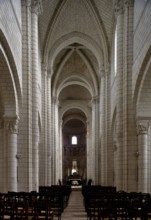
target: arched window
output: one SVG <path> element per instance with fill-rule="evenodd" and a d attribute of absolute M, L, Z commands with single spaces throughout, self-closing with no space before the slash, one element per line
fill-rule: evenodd
<path fill-rule="evenodd" d="M 72 140 L 71 141 L 72 145 L 77 145 L 77 136 L 72 136 Z"/>

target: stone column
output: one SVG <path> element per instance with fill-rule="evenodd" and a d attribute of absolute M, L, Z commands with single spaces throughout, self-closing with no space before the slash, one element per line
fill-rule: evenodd
<path fill-rule="evenodd" d="M 137 125 L 138 137 L 138 151 L 136 153 L 138 157 L 138 192 L 148 192 L 148 130 L 150 123 L 151 122 L 145 121 L 139 121 Z"/>
<path fill-rule="evenodd" d="M 23 94 L 22 105 L 20 109 L 20 116 L 21 114 L 20 123 L 20 130 L 18 138 L 18 148 L 19 152 L 23 155 L 21 160 L 18 161 L 19 169 L 18 167 L 19 182 L 18 186 L 19 186 L 18 190 L 21 191 L 31 191 L 32 189 L 32 135 L 32 87 L 31 56 L 31 13 L 30 0 L 24 0 L 20 1 L 22 5 L 22 13 L 21 11 L 22 19 L 22 92 Z"/>
<path fill-rule="evenodd" d="M 115 4 L 115 12 L 117 20 L 117 24 L 116 22 L 117 28 L 117 43 L 118 41 L 117 48 L 117 52 L 118 50 L 117 57 L 117 73 L 116 77 L 117 81 L 117 89 L 116 93 L 117 99 L 117 127 L 116 131 L 117 139 L 117 160 L 115 166 L 116 167 L 115 174 L 116 179 L 115 180 L 115 185 L 117 186 L 117 190 L 119 190 L 123 189 L 123 2 L 122 0 L 118 0 Z"/>
<path fill-rule="evenodd" d="M 7 135 L 7 146 L 4 147 L 7 147 L 7 178 L 8 176 L 7 185 L 7 190 L 9 191 L 13 191 L 17 192 L 17 157 L 17 143 L 18 125 L 18 118 L 16 117 L 12 118 L 6 117 L 8 118 L 4 118 L 4 123 L 5 131 Z"/>
<path fill-rule="evenodd" d="M 39 105 L 38 99 L 39 101 L 38 81 L 38 71 L 39 73 L 38 64 L 38 15 L 41 11 L 41 1 L 39 0 L 32 0 L 31 3 L 31 27 L 32 33 L 31 37 L 32 59 L 32 152 L 33 158 L 32 156 L 33 161 L 32 165 L 33 169 L 33 190 L 37 190 L 38 192 L 39 182 L 39 136 L 38 115 Z"/>
<path fill-rule="evenodd" d="M 47 185 L 47 159 L 48 155 L 47 148 L 48 143 L 47 141 L 48 135 L 47 137 L 48 131 L 48 126 L 47 128 L 48 120 L 47 116 L 48 112 L 48 108 L 47 89 L 47 68 L 45 64 L 42 64 L 42 121 L 41 138 L 41 146 L 39 150 L 39 165 L 40 163 L 39 170 L 39 184 L 45 186 L 43 185 Z"/>
<path fill-rule="evenodd" d="M 98 139 L 99 131 L 98 133 L 99 128 L 99 124 L 98 117 L 99 119 L 98 110 L 98 102 L 99 98 L 98 96 L 94 96 L 92 99 L 92 158 L 91 162 L 93 167 L 93 175 L 92 179 L 95 184 L 98 184 Z"/>
<path fill-rule="evenodd" d="M 123 120 L 124 124 L 123 129 L 123 162 L 124 160 L 123 167 L 123 189 L 126 191 L 137 191 L 137 158 L 135 157 L 135 153 L 137 149 L 137 144 L 136 127 L 135 116 L 133 100 L 133 87 L 132 83 L 133 81 L 132 77 L 133 57 L 133 48 L 134 26 L 134 0 L 124 0 L 124 26 L 123 55 L 123 108 Z"/>
<path fill-rule="evenodd" d="M 4 173 L 5 175 L 4 170 L 4 161 L 5 163 L 4 158 L 4 142 L 3 144 L 4 138 L 4 133 L 3 135 L 4 131 L 3 133 L 4 129 L 4 126 L 3 119 L 0 119 L 0 178 L 1 176 L 0 181 L 0 186 L 1 192 L 4 192 Z"/>
<path fill-rule="evenodd" d="M 51 163 L 52 157 L 52 149 L 51 140 L 52 136 L 51 131 L 51 76 L 52 75 L 48 74 L 47 79 L 47 185 L 50 186 L 52 181 L 51 181 L 52 165 L 52 161 Z"/>
<path fill-rule="evenodd" d="M 51 159 L 52 163 L 52 184 L 56 184 L 56 180 L 55 182 L 56 178 L 56 150 L 55 148 L 56 144 L 55 135 L 56 137 L 55 124 L 55 114 L 56 110 L 55 112 L 56 106 L 56 97 L 54 96 L 52 96 L 51 103 L 51 138 L 52 154 L 52 161 Z"/>
<path fill-rule="evenodd" d="M 60 163 L 60 152 L 59 137 L 59 101 L 57 97 L 56 96 L 55 109 L 54 114 L 55 122 L 54 120 L 55 124 L 54 122 L 55 136 L 55 143 L 54 147 L 55 151 L 55 183 L 56 185 L 58 183 L 58 179 L 60 179 L 60 168 L 61 170 Z"/>
<path fill-rule="evenodd" d="M 104 99 L 105 105 L 105 110 L 104 114 L 105 116 L 105 123 L 104 127 L 105 131 L 105 148 L 106 154 L 105 161 L 106 159 L 105 172 L 105 185 L 113 185 L 113 167 L 114 161 L 113 156 L 114 158 L 113 152 L 113 148 L 111 142 L 111 99 L 111 92 L 110 88 L 111 82 L 110 67 L 109 63 L 107 63 L 105 69 L 105 101 Z"/>
<path fill-rule="evenodd" d="M 106 181 L 106 152 L 105 135 L 105 128 L 104 130 L 105 122 L 105 71 L 104 67 L 102 67 L 101 72 L 101 77 L 100 94 L 100 145 L 101 143 L 100 149 L 100 153 L 101 159 L 100 164 L 99 181 L 101 185 L 105 185 Z"/>
<path fill-rule="evenodd" d="M 93 177 L 92 175 L 93 171 L 92 166 L 91 160 L 92 162 L 92 143 L 90 139 L 91 133 L 90 124 L 90 120 L 87 120 L 87 141 L 86 139 L 87 143 L 87 156 L 86 154 L 87 162 L 87 167 L 86 165 L 87 169 L 87 180 L 90 179 L 94 178 Z"/>
<path fill-rule="evenodd" d="M 59 124 L 59 164 L 58 162 L 59 166 L 59 179 L 62 180 L 62 175 L 63 177 L 62 173 L 63 165 L 62 160 L 63 162 L 63 149 L 62 142 L 63 144 L 62 139 L 62 129 L 63 121 L 64 120 L 60 119 Z"/>

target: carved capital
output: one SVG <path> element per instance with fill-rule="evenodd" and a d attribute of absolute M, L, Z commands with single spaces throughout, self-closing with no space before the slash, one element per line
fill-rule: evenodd
<path fill-rule="evenodd" d="M 124 8 L 123 0 L 116 0 L 114 6 L 114 12 L 116 16 L 123 14 Z"/>
<path fill-rule="evenodd" d="M 21 2 L 23 6 L 30 7 L 31 5 L 31 0 L 22 0 Z"/>
<path fill-rule="evenodd" d="M 124 0 L 124 3 L 126 7 L 133 7 L 134 5 L 135 0 Z"/>
<path fill-rule="evenodd" d="M 36 14 L 37 15 L 41 14 L 42 12 L 42 1 L 40 0 L 31 0 L 31 12 Z"/>
<path fill-rule="evenodd" d="M 93 96 L 91 101 L 93 105 L 94 104 L 95 104 L 99 102 L 99 96 Z"/>
<path fill-rule="evenodd" d="M 12 117 L 8 118 L 10 117 L 6 117 L 5 119 L 4 117 L 4 126 L 6 130 L 8 133 L 12 133 L 17 134 L 18 132 L 18 128 L 19 118 L 17 117 L 12 118 L 14 117 Z"/>
<path fill-rule="evenodd" d="M 137 133 L 138 135 L 147 134 L 149 127 L 151 122 L 146 120 L 140 120 L 139 122 L 138 120 L 137 127 Z"/>

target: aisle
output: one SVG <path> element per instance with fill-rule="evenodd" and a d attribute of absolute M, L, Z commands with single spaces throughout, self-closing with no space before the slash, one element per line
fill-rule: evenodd
<path fill-rule="evenodd" d="M 69 202 L 67 207 L 64 211 L 62 215 L 62 220 L 87 220 L 87 216 L 83 205 L 83 197 L 81 191 L 72 191 L 71 196 L 70 194 Z"/>

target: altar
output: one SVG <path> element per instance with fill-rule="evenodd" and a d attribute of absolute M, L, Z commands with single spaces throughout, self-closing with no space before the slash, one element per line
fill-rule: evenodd
<path fill-rule="evenodd" d="M 79 175 L 70 175 L 67 180 L 68 185 L 71 185 L 71 187 L 74 186 L 74 187 L 77 186 L 82 186 L 83 181 L 82 180 L 81 176 Z"/>

